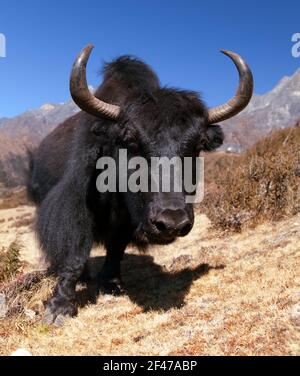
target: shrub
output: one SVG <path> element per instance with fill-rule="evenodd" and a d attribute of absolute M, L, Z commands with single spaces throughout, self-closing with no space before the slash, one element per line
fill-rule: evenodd
<path fill-rule="evenodd" d="M 218 156 L 206 157 L 208 169 L 206 179 L 206 190 L 205 198 L 200 207 L 209 217 L 215 226 L 224 230 L 234 230 L 239 231 L 246 226 L 254 226 L 266 220 L 278 220 L 284 217 L 300 212 L 300 133 L 300 125 L 290 128 L 277 131 L 259 142 L 239 156 L 219 154 Z"/>
<path fill-rule="evenodd" d="M 10 280 L 14 278 L 18 273 L 23 265 L 23 264 L 20 260 L 20 254 L 21 246 L 17 240 L 13 241 L 6 251 L 5 248 L 1 248 L 0 251 L 0 283 L 2 283 Z"/>

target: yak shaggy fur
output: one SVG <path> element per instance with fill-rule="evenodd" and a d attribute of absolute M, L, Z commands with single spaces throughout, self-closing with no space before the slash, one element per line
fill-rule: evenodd
<path fill-rule="evenodd" d="M 120 264 L 127 245 L 131 243 L 142 245 L 158 242 L 164 243 L 149 225 L 149 216 L 154 206 L 167 201 L 168 197 L 162 198 L 162 193 L 99 193 L 96 188 L 97 171 L 96 162 L 102 156 L 110 156 L 116 159 L 119 149 L 128 149 L 128 158 L 141 155 L 148 160 L 151 156 L 162 157 L 197 157 L 201 151 L 213 151 L 223 143 L 223 133 L 219 125 L 208 125 L 208 110 L 197 94 L 193 92 L 161 87 L 158 78 L 149 66 L 137 59 L 127 56 L 123 56 L 110 63 L 105 65 L 103 82 L 94 95 L 109 103 L 119 105 L 122 110 L 120 118 L 115 121 L 97 117 L 81 112 L 68 119 L 47 136 L 31 157 L 28 191 L 29 196 L 38 206 L 36 230 L 41 246 L 50 264 L 50 268 L 59 276 L 58 283 L 53 297 L 49 300 L 45 320 L 49 322 L 56 322 L 63 315 L 75 315 L 77 311 L 75 301 L 75 289 L 77 281 L 82 277 L 93 243 L 102 243 L 106 247 L 107 255 L 103 268 L 98 277 L 98 284 L 114 291 L 121 288 Z M 193 209 L 191 203 L 184 208 L 193 222 Z M 184 201 L 185 191 L 174 200 L 179 200 L 181 206 Z"/>

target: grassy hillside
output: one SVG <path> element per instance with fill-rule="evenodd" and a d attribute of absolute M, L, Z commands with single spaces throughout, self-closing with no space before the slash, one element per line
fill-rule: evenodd
<path fill-rule="evenodd" d="M 241 233 L 224 236 L 211 228 L 207 217 L 198 214 L 194 230 L 188 237 L 166 247 L 154 247 L 146 254 L 141 255 L 134 249 L 128 249 L 123 266 L 123 276 L 127 292 L 120 297 L 100 294 L 97 299 L 92 290 L 83 285 L 78 287 L 77 298 L 81 302 L 78 317 L 66 320 L 64 327 L 60 328 L 44 326 L 41 321 L 44 310 L 43 302 L 53 290 L 54 281 L 50 278 L 41 279 L 41 274 L 24 276 L 24 266 L 15 263 L 16 246 L 10 248 L 13 255 L 6 258 L 10 275 L 16 272 L 16 267 L 21 267 L 11 282 L 2 284 L 1 290 L 6 296 L 10 311 L 5 319 L 0 320 L 0 354 L 7 355 L 19 348 L 25 348 L 34 355 L 164 355 L 168 354 L 181 355 L 300 355 L 300 257 L 300 215 L 273 224 L 265 223 L 254 230 L 248 229 Z M 15 227 L 23 243 L 20 252 L 30 265 L 27 270 L 38 269 L 38 250 L 32 241 L 32 232 L 28 226 Z M 92 271 L 99 270 L 103 261 L 104 250 L 98 248 L 93 251 L 90 267 Z M 13 216 L 12 210 L 8 208 L 7 217 Z M 13 226 L 10 221 L 5 226 Z"/>
<path fill-rule="evenodd" d="M 7 355 L 19 348 L 25 348 L 34 355 L 281 355 L 300 355 L 300 259 L 299 164 L 300 126 L 274 133 L 271 137 L 260 142 L 240 156 L 226 153 L 211 154 L 206 160 L 206 198 L 196 215 L 194 229 L 187 237 L 165 247 L 157 246 L 142 254 L 132 247 L 127 250 L 123 266 L 123 277 L 127 291 L 122 296 L 96 295 L 93 288 L 82 285 L 78 286 L 77 297 L 80 305 L 78 317 L 67 319 L 63 328 L 43 326 L 44 302 L 51 294 L 56 279 L 45 276 L 44 268 L 33 231 L 34 208 L 22 205 L 14 208 L 17 201 L 14 195 L 3 200 L 0 212 L 0 294 L 6 298 L 7 317 L 0 319 L 0 355 Z M 95 248 L 89 265 L 93 275 L 100 269 L 104 259 L 104 249 Z M 21 190 L 17 198 L 23 200 Z M 35 269 L 40 272 L 31 274 Z"/>
<path fill-rule="evenodd" d="M 205 199 L 201 206 L 201 210 L 205 212 L 212 221 L 216 227 L 223 229 L 241 230 L 242 227 L 255 225 L 266 220 L 277 220 L 300 212 L 300 126 L 289 128 L 275 132 L 268 137 L 260 141 L 240 156 L 223 153 L 207 157 L 206 178 L 206 192 Z"/>

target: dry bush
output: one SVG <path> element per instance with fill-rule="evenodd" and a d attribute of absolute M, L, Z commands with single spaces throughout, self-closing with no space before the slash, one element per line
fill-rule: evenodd
<path fill-rule="evenodd" d="M 20 271 L 24 263 L 20 260 L 20 256 L 21 246 L 17 239 L 11 243 L 7 250 L 4 248 L 0 248 L 0 283 L 6 282 L 14 278 Z"/>
<path fill-rule="evenodd" d="M 21 273 L 14 280 L 9 283 L 3 284 L 0 288 L 0 293 L 5 295 L 8 307 L 8 312 L 6 317 L 10 317 L 22 314 L 27 309 L 33 310 L 35 313 L 40 314 L 43 310 L 43 302 L 49 298 L 53 290 L 55 282 L 55 278 L 51 276 L 45 271 L 36 271 L 27 274 Z"/>
<path fill-rule="evenodd" d="M 22 247 L 18 240 L 14 240 L 7 249 L 4 248 L 0 249 L 0 293 L 5 296 L 8 312 L 6 317 L 8 317 L 23 313 L 27 309 L 33 309 L 37 312 L 40 312 L 42 308 L 42 301 L 48 297 L 52 290 L 54 285 L 54 278 L 49 275 L 46 271 L 37 271 L 29 273 L 24 273 L 28 264 L 20 259 L 20 254 Z"/>
<path fill-rule="evenodd" d="M 206 193 L 205 198 L 201 205 L 201 210 L 207 214 L 215 226 L 224 230 L 231 230 L 240 231 L 243 227 L 256 225 L 266 220 L 279 220 L 286 216 L 293 215 L 300 211 L 300 194 L 299 190 L 300 178 L 300 126 L 289 128 L 275 132 L 252 147 L 239 157 L 225 154 L 207 158 L 208 173 L 206 177 Z"/>

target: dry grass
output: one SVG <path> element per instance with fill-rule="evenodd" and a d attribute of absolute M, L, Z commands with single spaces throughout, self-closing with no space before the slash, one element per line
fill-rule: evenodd
<path fill-rule="evenodd" d="M 18 188 L 12 189 L 11 190 L 7 189 L 3 189 L 0 196 L 0 209 L 10 209 L 18 207 L 22 205 L 27 205 L 28 201 L 27 197 L 26 190 L 23 186 Z"/>
<path fill-rule="evenodd" d="M 18 273 L 17 277 L 11 282 L 1 285 L 0 289 L 0 293 L 4 294 L 6 298 L 6 302 L 9 308 L 6 317 L 9 318 L 17 316 L 17 319 L 20 319 L 20 315 L 25 314 L 29 310 L 35 312 L 39 312 L 43 310 L 43 301 L 49 297 L 54 287 L 55 281 L 53 277 L 47 275 L 47 271 L 36 271 L 29 273 Z"/>
<path fill-rule="evenodd" d="M 294 325 L 290 319 L 291 308 L 300 301 L 300 241 L 300 215 L 274 224 L 265 224 L 238 234 L 219 236 L 217 232 L 209 228 L 209 222 L 205 216 L 197 216 L 196 227 L 189 236 L 170 246 L 153 248 L 148 254 L 140 255 L 134 249 L 130 249 L 125 259 L 123 275 L 127 288 L 126 295 L 119 297 L 100 295 L 93 303 L 93 296 L 82 286 L 77 290 L 81 306 L 78 317 L 68 320 L 63 328 L 46 327 L 40 322 L 43 311 L 43 301 L 49 294 L 53 286 L 53 280 L 47 278 L 11 296 L 27 296 L 27 300 L 22 299 L 23 313 L 0 321 L 0 354 L 8 354 L 19 348 L 25 348 L 35 355 L 64 355 L 71 354 L 80 355 L 101 354 L 120 355 L 163 355 L 167 354 L 184 355 L 208 354 L 247 355 L 300 355 L 300 328 Z M 103 251 L 98 249 L 92 254 L 91 269 L 98 269 L 103 261 Z M 27 317 L 25 313 L 29 309 L 37 312 L 34 318 Z M 20 285 L 24 287 L 24 279 Z"/>
<path fill-rule="evenodd" d="M 32 214 L 33 213 L 25 213 L 16 217 L 14 222 L 11 226 L 12 229 L 13 227 L 18 228 L 32 226 L 34 222 L 34 218 Z"/>
<path fill-rule="evenodd" d="M 77 292 L 80 307 L 78 317 L 67 319 L 64 328 L 48 327 L 42 324 L 44 301 L 51 295 L 55 281 L 43 272 L 24 274 L 24 268 L 20 267 L 20 259 L 27 261 L 27 272 L 41 268 L 38 249 L 31 229 L 32 208 L 24 206 L 13 209 L 0 210 L 0 239 L 5 250 L 15 249 L 19 252 L 5 251 L 0 258 L 0 267 L 6 264 L 1 292 L 5 294 L 9 308 L 7 318 L 0 320 L 0 355 L 10 354 L 18 348 L 25 348 L 35 355 L 276 355 L 300 355 L 300 316 L 295 318 L 300 306 L 300 262 L 299 161 L 300 127 L 278 132 L 256 145 L 241 157 L 225 154 L 220 158 L 216 155 L 211 156 L 206 171 L 208 192 L 205 204 L 201 208 L 211 217 L 214 228 L 206 215 L 197 213 L 195 227 L 188 237 L 180 239 L 174 244 L 163 247 L 154 247 L 145 254 L 140 254 L 134 249 L 129 249 L 123 263 L 123 277 L 127 293 L 120 297 L 105 295 L 96 296 L 92 288 L 80 285 Z M 104 259 L 104 250 L 94 249 L 90 265 L 93 274 L 100 269 Z M 17 236 L 23 248 L 9 246 Z M 219 228 L 240 230 L 240 233 L 221 232 Z"/>
<path fill-rule="evenodd" d="M 37 250 L 36 240 L 32 230 L 32 226 L 35 210 L 32 206 L 20 206 L 16 208 L 6 209 L 0 210 L 0 248 L 8 249 L 11 243 L 17 238 L 22 246 L 20 249 L 20 256 L 22 260 L 25 260 L 34 267 L 38 263 L 40 256 Z"/>
<path fill-rule="evenodd" d="M 256 144 L 240 157 L 223 154 L 218 156 L 208 157 L 208 167 L 206 171 L 206 183 L 207 187 L 206 196 L 201 208 L 209 217 L 217 228 L 241 231 L 242 227 L 253 226 L 268 220 L 279 220 L 283 218 L 300 212 L 300 126 L 290 128 L 275 132 L 270 136 Z"/>

